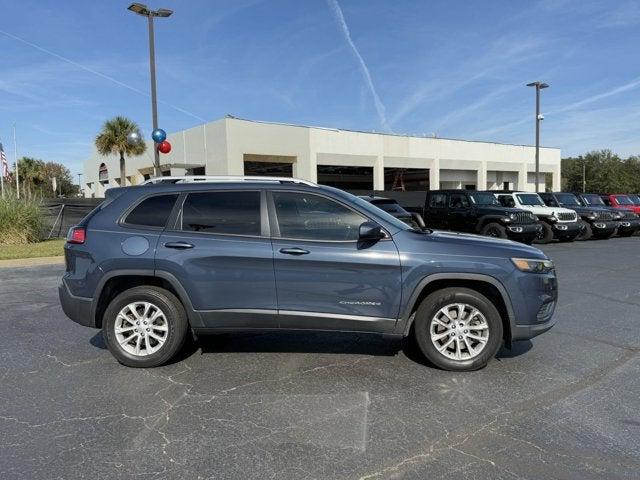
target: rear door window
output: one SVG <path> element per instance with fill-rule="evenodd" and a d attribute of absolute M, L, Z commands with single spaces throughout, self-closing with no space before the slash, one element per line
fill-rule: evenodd
<path fill-rule="evenodd" d="M 173 208 L 175 202 L 179 194 L 167 194 L 165 195 L 156 195 L 145 199 L 138 204 L 127 216 L 124 222 L 128 225 L 137 226 L 153 227 L 164 228 Z"/>
<path fill-rule="evenodd" d="M 182 212 L 182 230 L 207 233 L 234 235 L 259 236 L 261 232 L 260 197 L 260 191 L 218 191 L 214 192 L 205 192 L 189 193 L 184 202 Z"/>

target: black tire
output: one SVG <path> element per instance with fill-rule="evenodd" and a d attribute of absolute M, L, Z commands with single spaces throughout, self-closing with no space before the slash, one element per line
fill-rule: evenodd
<path fill-rule="evenodd" d="M 636 232 L 632 230 L 627 230 L 622 232 L 618 231 L 617 235 L 621 237 L 631 237 Z"/>
<path fill-rule="evenodd" d="M 553 229 L 548 223 L 544 222 L 540 222 L 542 229 L 537 235 L 533 243 L 542 244 L 546 244 L 552 241 L 554 236 Z"/>
<path fill-rule="evenodd" d="M 603 240 L 611 238 L 612 236 L 616 234 L 617 229 L 613 231 L 610 231 L 612 232 L 602 234 L 594 233 L 593 236 L 594 239 Z"/>
<path fill-rule="evenodd" d="M 587 240 L 591 238 L 593 236 L 593 232 L 591 227 L 589 223 L 583 220 L 580 220 L 580 221 L 582 228 L 581 232 L 580 232 L 576 238 L 576 240 L 581 241 Z"/>
<path fill-rule="evenodd" d="M 440 290 L 432 293 L 423 300 L 417 310 L 414 322 L 414 333 L 416 342 L 424 356 L 434 365 L 442 369 L 453 371 L 470 371 L 482 368 L 494 357 L 502 344 L 503 336 L 503 324 L 499 313 L 494 304 L 483 295 L 474 290 L 460 287 L 454 287 Z M 430 329 L 435 316 L 443 307 L 457 303 L 463 303 L 478 309 L 485 318 L 489 327 L 488 334 L 489 338 L 484 348 L 477 356 L 470 359 L 462 360 L 453 359 L 446 356 L 438 350 L 431 339 Z"/>
<path fill-rule="evenodd" d="M 498 223 L 492 222 L 487 224 L 482 228 L 481 233 L 482 235 L 497 238 L 501 238 L 505 239 L 509 237 L 507 237 L 506 228 Z"/>
<path fill-rule="evenodd" d="M 138 286 L 125 291 L 116 296 L 109 304 L 103 316 L 103 335 L 108 348 L 112 354 L 121 364 L 131 367 L 139 367 L 146 368 L 159 366 L 168 362 L 182 349 L 189 329 L 189 325 L 183 305 L 172 293 L 162 288 L 151 286 Z M 157 351 L 145 356 L 139 356 L 128 352 L 120 346 L 116 338 L 115 326 L 117 317 L 121 310 L 133 302 L 149 302 L 161 310 L 166 320 L 167 325 L 166 338 L 163 345 Z"/>

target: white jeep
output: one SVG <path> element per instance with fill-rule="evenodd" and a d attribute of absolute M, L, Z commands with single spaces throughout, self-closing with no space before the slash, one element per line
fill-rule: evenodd
<path fill-rule="evenodd" d="M 551 241 L 555 238 L 561 241 L 572 241 L 578 237 L 582 231 L 582 226 L 579 217 L 575 211 L 570 209 L 558 207 L 548 207 L 537 193 L 517 191 L 513 192 L 493 192 L 504 207 L 513 207 L 526 210 L 537 216 L 543 228 L 534 242 L 537 243 L 547 243 Z"/>

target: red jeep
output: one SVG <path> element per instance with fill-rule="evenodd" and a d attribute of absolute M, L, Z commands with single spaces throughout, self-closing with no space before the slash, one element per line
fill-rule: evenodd
<path fill-rule="evenodd" d="M 601 194 L 601 197 L 606 205 L 612 208 L 627 210 L 640 214 L 640 205 L 636 205 L 626 194 Z"/>

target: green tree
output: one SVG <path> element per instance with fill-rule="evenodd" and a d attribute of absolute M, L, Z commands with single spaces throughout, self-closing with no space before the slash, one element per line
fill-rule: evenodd
<path fill-rule="evenodd" d="M 629 193 L 640 192 L 640 159 L 636 157 L 631 157 L 627 159 L 623 159 L 609 150 L 593 151 L 581 156 L 562 159 L 562 165 L 563 189 L 570 191 L 583 191 L 583 170 L 585 174 L 587 192 L 614 192 Z"/>
<path fill-rule="evenodd" d="M 19 183 L 22 189 L 22 194 L 27 198 L 32 198 L 41 191 L 46 182 L 46 177 L 44 169 L 45 162 L 41 160 L 29 157 L 23 157 L 18 160 Z"/>
<path fill-rule="evenodd" d="M 143 154 L 146 149 L 146 144 L 142 142 L 130 144 L 128 140 L 128 135 L 134 132 L 138 133 L 141 139 L 140 129 L 137 124 L 126 117 L 118 116 L 110 120 L 107 120 L 104 124 L 102 130 L 95 140 L 95 145 L 98 151 L 101 155 L 118 154 L 120 159 L 120 182 L 121 186 L 126 186 L 125 163 L 125 155 L 130 156 L 137 156 Z"/>

